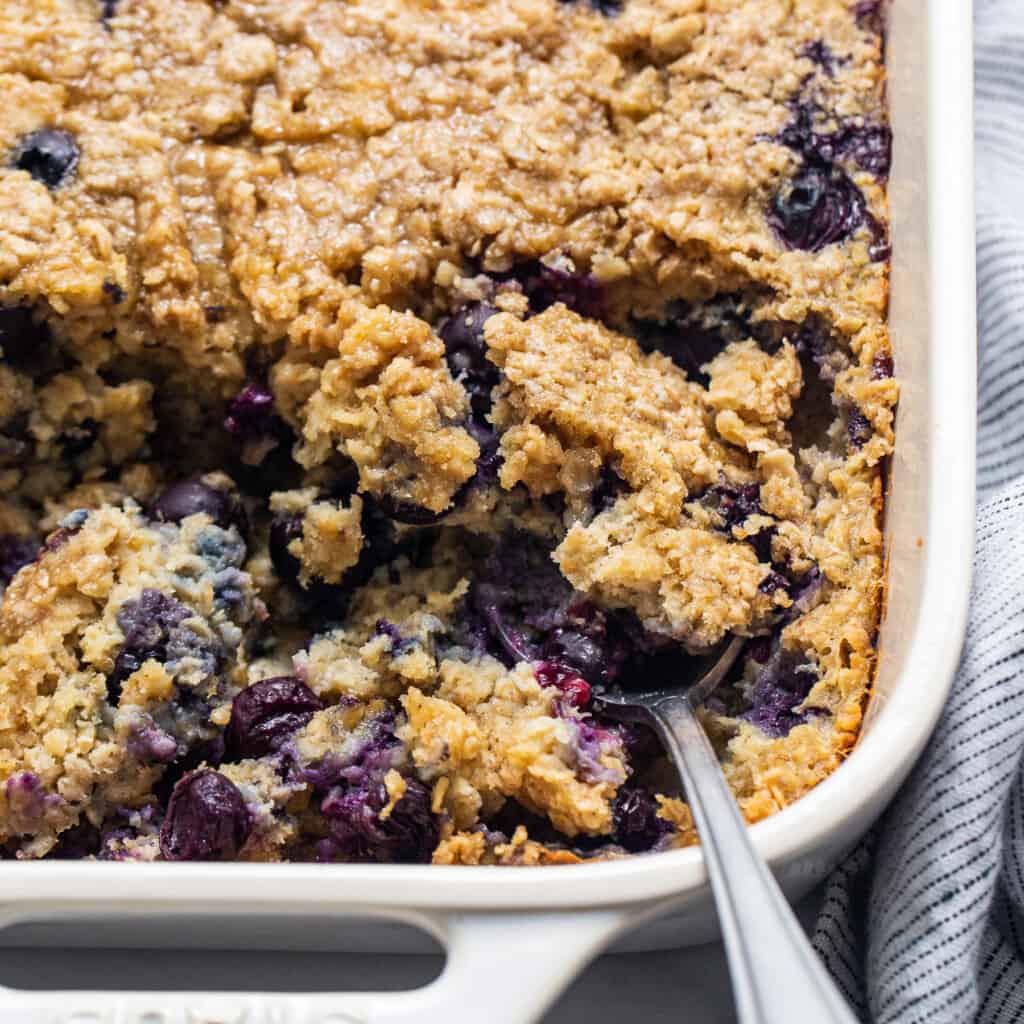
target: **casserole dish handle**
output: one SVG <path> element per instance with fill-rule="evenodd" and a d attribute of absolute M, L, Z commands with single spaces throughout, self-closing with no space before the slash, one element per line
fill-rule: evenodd
<path fill-rule="evenodd" d="M 46 992 L 0 989 L 0 1024 L 434 1024 L 477 1024 L 484 1018 L 491 1024 L 526 1024 L 538 1020 L 584 966 L 640 916 L 636 907 L 575 911 L 444 912 L 422 911 L 388 915 L 433 934 L 447 949 L 447 963 L 440 977 L 423 988 L 402 992 L 292 994 L 68 991 Z"/>

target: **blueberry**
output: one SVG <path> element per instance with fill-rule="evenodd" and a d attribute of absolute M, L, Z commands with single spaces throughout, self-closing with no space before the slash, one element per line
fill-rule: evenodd
<path fill-rule="evenodd" d="M 162 492 L 150 507 L 149 514 L 155 521 L 179 523 L 190 516 L 202 513 L 208 515 L 216 525 L 226 530 L 233 524 L 238 525 L 245 515 L 240 503 L 229 490 L 204 483 L 198 476 L 175 483 Z"/>
<path fill-rule="evenodd" d="M 860 410 L 854 410 L 849 416 L 847 424 L 847 433 L 850 444 L 854 449 L 860 449 L 873 437 L 873 428 L 870 422 Z"/>
<path fill-rule="evenodd" d="M 61 186 L 73 175 L 79 163 L 80 151 L 74 137 L 68 132 L 53 128 L 44 128 L 31 133 L 21 140 L 12 154 L 11 164 L 14 168 L 25 171 L 52 190 Z"/>
<path fill-rule="evenodd" d="M 549 634 L 543 646 L 543 653 L 545 658 L 570 665 L 583 675 L 601 679 L 606 657 L 605 647 L 597 640 L 579 629 L 556 627 Z"/>
<path fill-rule="evenodd" d="M 558 690 L 565 701 L 574 707 L 581 709 L 587 706 L 591 699 L 591 688 L 584 678 L 566 666 L 554 662 L 544 661 L 535 666 L 535 677 L 542 687 L 552 687 Z"/>
<path fill-rule="evenodd" d="M 40 546 L 36 540 L 8 533 L 0 534 L 0 585 L 6 585 L 20 569 L 34 561 L 39 552 Z"/>
<path fill-rule="evenodd" d="M 500 369 L 486 357 L 487 348 L 484 338 L 484 325 L 489 318 L 498 312 L 496 308 L 484 302 L 474 302 L 460 308 L 440 324 L 438 332 L 445 345 L 447 363 L 452 376 L 462 384 L 468 394 L 474 415 L 478 417 L 484 417 L 491 409 L 491 391 L 501 381 Z"/>
<path fill-rule="evenodd" d="M 173 762 L 178 755 L 178 746 L 174 737 L 160 729 L 153 727 L 144 727 L 133 733 L 129 738 L 126 746 L 130 754 L 142 761 L 166 764 Z"/>
<path fill-rule="evenodd" d="M 816 252 L 831 244 L 843 241 L 865 221 L 867 213 L 863 195 L 840 168 L 807 164 L 772 198 L 768 221 L 786 248 Z"/>
<path fill-rule="evenodd" d="M 613 841 L 631 853 L 648 852 L 663 837 L 672 830 L 671 824 L 657 815 L 658 805 L 653 795 L 644 787 L 633 783 L 620 788 L 612 807 L 613 825 Z"/>
<path fill-rule="evenodd" d="M 39 370 L 44 366 L 52 352 L 53 339 L 49 329 L 44 321 L 34 319 L 27 307 L 15 306 L 0 306 L 0 348 L 2 352 L 2 361 L 19 370 L 30 373 Z"/>
<path fill-rule="evenodd" d="M 306 724 L 323 705 L 313 692 L 296 677 L 282 676 L 263 680 L 253 684 L 242 691 L 233 700 L 231 718 L 227 731 L 227 750 L 235 757 L 259 757 L 276 751 L 285 740 Z"/>
<path fill-rule="evenodd" d="M 876 354 L 872 362 L 871 373 L 871 379 L 875 380 L 879 380 L 891 378 L 894 373 L 894 367 L 893 358 L 890 352 L 882 351 Z"/>
<path fill-rule="evenodd" d="M 252 825 L 250 814 L 237 787 L 223 775 L 213 770 L 203 769 L 184 776 L 174 788 L 159 835 L 161 855 L 167 861 L 222 861 L 235 859 L 249 837 Z"/>

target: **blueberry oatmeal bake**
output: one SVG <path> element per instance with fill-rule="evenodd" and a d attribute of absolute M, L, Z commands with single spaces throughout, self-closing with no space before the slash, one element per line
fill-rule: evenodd
<path fill-rule="evenodd" d="M 602 715 L 601 691 L 671 678 L 729 634 L 748 638 L 732 678 L 702 712 L 744 814 L 754 822 L 791 803 L 835 769 L 855 740 L 871 678 L 882 588 L 881 491 L 898 390 L 886 331 L 888 131 L 879 2 L 858 0 L 1 0 L 0 22 L 0 485 L 0 851 L 11 858 L 553 864 L 661 850 L 697 841 L 685 797 L 653 734 Z"/>

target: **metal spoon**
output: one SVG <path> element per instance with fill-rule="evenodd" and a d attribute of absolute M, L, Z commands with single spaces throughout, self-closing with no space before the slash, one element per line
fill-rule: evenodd
<path fill-rule="evenodd" d="M 826 971 L 767 866 L 755 848 L 707 736 L 694 713 L 721 682 L 738 657 L 745 640 L 734 637 L 706 658 L 703 671 L 689 687 L 636 693 L 611 690 L 596 697 L 610 716 L 644 723 L 656 729 L 678 768 L 696 824 L 716 905 L 733 985 L 738 1020 L 743 1024 L 856 1024 L 856 1019 Z"/>

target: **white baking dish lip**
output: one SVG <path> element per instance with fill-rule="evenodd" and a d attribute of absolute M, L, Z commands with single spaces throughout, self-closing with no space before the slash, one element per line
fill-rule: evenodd
<path fill-rule="evenodd" d="M 927 538 L 920 554 L 925 561 L 924 593 L 902 682 L 845 764 L 801 800 L 751 829 L 759 850 L 775 865 L 810 856 L 839 830 L 861 831 L 902 782 L 935 725 L 948 692 L 965 628 L 969 593 L 974 519 L 975 353 L 971 40 L 971 6 L 931 0 L 929 26 L 930 81 L 929 178 L 931 337 L 929 368 L 930 432 L 928 478 L 931 482 Z M 699 849 L 695 848 L 572 867 L 536 867 L 525 870 L 490 867 L 272 864 L 125 864 L 82 862 L 0 862 L 0 900 L 12 920 L 31 907 L 39 909 L 101 907 L 113 915 L 139 905 L 202 906 L 204 911 L 229 913 L 273 909 L 294 912 L 417 910 L 510 910 L 615 907 L 702 895 L 706 878 Z"/>

